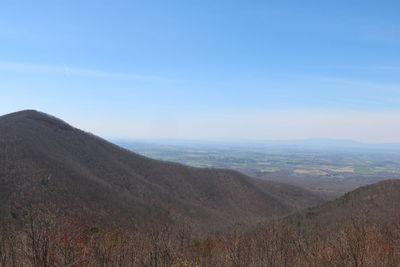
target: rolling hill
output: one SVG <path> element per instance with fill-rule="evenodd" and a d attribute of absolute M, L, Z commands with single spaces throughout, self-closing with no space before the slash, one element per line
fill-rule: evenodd
<path fill-rule="evenodd" d="M 351 220 L 356 219 L 381 220 L 387 221 L 400 216 L 400 180 L 393 179 L 391 180 L 386 180 L 366 186 L 360 187 L 353 191 L 346 193 L 342 197 L 288 216 L 287 220 L 304 224 L 315 224 L 329 226 L 339 225 Z"/>
<path fill-rule="evenodd" d="M 75 128 L 55 117 L 33 110 L 27 110 L 5 115 L 0 117 L 0 210 L 6 215 L 11 215 L 17 219 L 22 217 L 27 208 L 42 207 L 55 214 L 76 218 L 100 225 L 139 227 L 155 222 L 160 223 L 174 223 L 184 221 L 203 231 L 215 230 L 234 223 L 252 224 L 270 217 L 284 215 L 300 209 L 321 203 L 321 199 L 309 192 L 294 186 L 257 180 L 231 170 L 203 169 L 150 159 L 121 148 L 98 137 Z"/>

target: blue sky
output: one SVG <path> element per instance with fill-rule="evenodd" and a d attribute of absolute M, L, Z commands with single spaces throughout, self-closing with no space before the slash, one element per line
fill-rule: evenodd
<path fill-rule="evenodd" d="M 109 1 L 93 0 L 11 1 L 0 1 L 0 115 L 23 109 L 36 109 L 58 116 L 79 127 L 105 137 L 149 138 L 226 139 L 289 139 L 322 137 L 331 138 L 348 138 L 369 142 L 400 142 L 400 1 L 210 1 L 206 0 L 198 1 Z"/>

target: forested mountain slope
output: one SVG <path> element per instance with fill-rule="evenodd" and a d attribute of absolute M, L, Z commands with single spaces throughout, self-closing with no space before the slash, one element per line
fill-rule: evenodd
<path fill-rule="evenodd" d="M 151 222 L 166 223 L 186 222 L 201 230 L 214 230 L 235 223 L 248 223 L 252 224 L 270 217 L 287 214 L 296 210 L 321 203 L 321 199 L 307 191 L 296 187 L 277 183 L 260 181 L 231 170 L 205 169 L 194 168 L 178 164 L 149 159 L 121 148 L 93 135 L 75 128 L 61 120 L 46 114 L 32 110 L 28 110 L 0 116 L 0 206 L 2 213 L 21 219 L 27 207 L 34 208 L 40 206 L 56 214 L 72 217 L 102 225 L 144 226 Z"/>

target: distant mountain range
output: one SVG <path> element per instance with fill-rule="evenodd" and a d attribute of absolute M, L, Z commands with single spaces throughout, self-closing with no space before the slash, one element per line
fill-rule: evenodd
<path fill-rule="evenodd" d="M 206 147 L 215 147 L 222 148 L 226 147 L 233 148 L 263 148 L 274 147 L 292 149 L 314 149 L 321 150 L 325 149 L 330 150 L 366 150 L 389 151 L 396 151 L 400 152 L 400 143 L 385 143 L 377 144 L 365 143 L 347 139 L 311 138 L 313 139 L 283 140 L 190 140 L 168 139 L 112 139 L 113 142 L 123 145 L 126 144 L 131 144 L 136 142 L 141 143 L 147 143 L 167 145 Z"/>
<path fill-rule="evenodd" d="M 400 143 L 389 143 L 373 144 L 360 142 L 348 139 L 332 139 L 316 138 L 314 139 L 293 140 L 279 141 L 275 141 L 267 142 L 267 144 L 276 145 L 294 146 L 316 148 L 327 148 L 350 149 L 354 148 L 363 149 L 386 150 L 400 150 Z"/>
<path fill-rule="evenodd" d="M 325 202 L 307 190 L 281 183 L 262 181 L 231 170 L 194 168 L 179 164 L 150 159 L 124 149 L 93 135 L 75 128 L 60 119 L 37 111 L 28 110 L 0 116 L 0 265 L 13 266 L 212 266 L 398 266 L 399 258 L 400 180 L 388 180 L 359 188 L 333 201 Z M 204 235 L 215 231 L 219 232 L 215 235 Z M 250 229 L 242 226 L 255 226 Z"/>
<path fill-rule="evenodd" d="M 0 211 L 3 216 L 10 216 L 20 220 L 28 207 L 46 209 L 55 214 L 72 217 L 98 225 L 111 226 L 119 225 L 145 227 L 153 222 L 173 225 L 183 221 L 187 222 L 200 231 L 213 231 L 234 223 L 253 224 L 271 217 L 283 215 L 321 203 L 321 199 L 308 191 L 297 187 L 274 182 L 261 181 L 230 170 L 206 169 L 195 168 L 173 163 L 154 160 L 136 154 L 76 128 L 57 118 L 34 110 L 28 110 L 0 116 Z"/>

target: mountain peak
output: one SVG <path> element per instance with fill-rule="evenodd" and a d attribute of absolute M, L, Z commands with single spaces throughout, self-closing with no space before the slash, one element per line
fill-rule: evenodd
<path fill-rule="evenodd" d="M 299 208 L 322 203 L 319 198 L 304 190 L 255 179 L 235 171 L 197 168 L 150 159 L 120 148 L 106 141 L 72 127 L 61 120 L 41 112 L 29 109 L 0 117 L 0 211 L 11 209 L 19 216 L 23 216 L 19 207 L 24 207 L 31 203 L 37 203 L 56 215 L 69 216 L 77 221 L 83 220 L 105 226 L 120 223 L 129 227 L 133 225 L 148 225 L 154 222 L 177 224 L 180 217 L 185 221 L 190 221 L 194 228 L 200 231 L 218 230 L 235 223 L 254 224 L 275 216 L 286 214 Z"/>
<path fill-rule="evenodd" d="M 53 116 L 48 114 L 34 109 L 25 109 L 27 110 L 23 110 L 15 112 L 5 115 L 6 116 L 22 117 L 33 116 L 51 117 L 55 117 Z"/>
<path fill-rule="evenodd" d="M 33 115 L 48 115 L 45 113 L 41 112 L 37 110 L 31 109 L 26 109 L 28 110 L 23 110 L 15 112 L 5 115 L 3 116 L 12 117 L 23 117 Z"/>
<path fill-rule="evenodd" d="M 3 119 L 11 122 L 38 123 L 42 125 L 63 130 L 70 131 L 74 129 L 74 128 L 64 121 L 58 118 L 48 114 L 36 110 L 30 109 L 26 110 L 24 110 L 8 114 L 0 117 L 0 119 Z"/>

